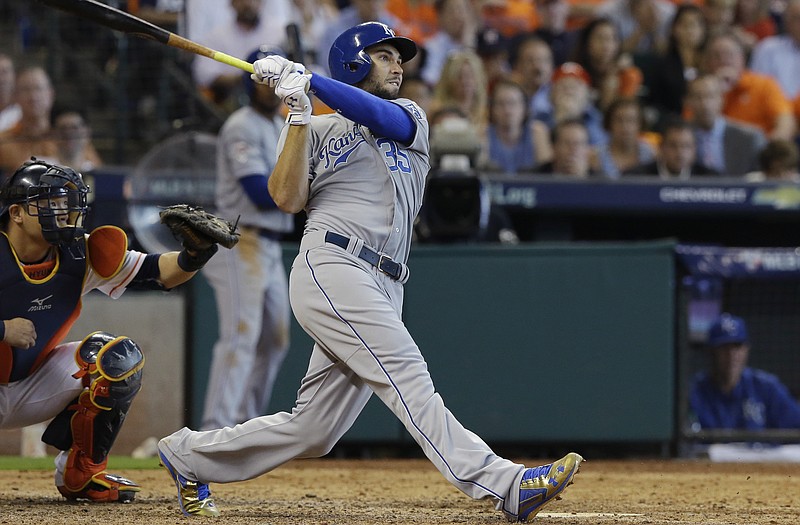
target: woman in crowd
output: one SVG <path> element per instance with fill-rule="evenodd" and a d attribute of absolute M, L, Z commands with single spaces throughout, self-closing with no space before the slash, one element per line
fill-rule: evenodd
<path fill-rule="evenodd" d="M 486 168 L 493 171 L 501 171 L 507 173 L 515 173 L 531 171 L 538 165 L 551 160 L 552 150 L 546 126 L 540 125 L 529 119 L 525 93 L 519 84 L 507 79 L 497 80 L 492 90 L 489 101 L 489 120 L 484 139 L 484 149 L 488 156 Z"/>
<path fill-rule="evenodd" d="M 649 163 L 655 160 L 655 152 L 652 146 L 641 137 L 644 125 L 643 110 L 636 98 L 620 98 L 613 101 L 604 114 L 604 126 L 608 133 L 608 143 L 599 147 L 597 153 L 595 170 L 607 177 L 615 179 L 619 178 L 620 174 L 637 166 Z"/>
<path fill-rule="evenodd" d="M 658 111 L 659 121 L 682 115 L 684 97 L 687 91 L 687 84 L 698 76 L 702 51 L 708 35 L 708 24 L 701 8 L 693 4 L 682 4 L 677 10 L 671 24 L 667 49 L 664 54 L 656 58 L 647 82 L 647 103 Z"/>
<path fill-rule="evenodd" d="M 587 71 L 591 79 L 591 83 L 596 95 L 595 103 L 598 108 L 604 111 L 611 103 L 615 99 L 619 97 L 629 97 L 638 95 L 643 80 L 642 73 L 633 63 L 631 57 L 627 54 L 622 52 L 622 43 L 615 25 L 609 18 L 597 18 L 588 23 L 582 30 L 579 36 L 575 52 L 575 61 Z"/>
<path fill-rule="evenodd" d="M 448 55 L 442 70 L 439 80 L 434 87 L 434 92 L 432 110 L 435 111 L 442 108 L 452 106 L 459 107 L 478 130 L 483 130 L 486 124 L 487 116 L 487 83 L 481 58 L 474 52 L 466 49 L 454 52 Z"/>

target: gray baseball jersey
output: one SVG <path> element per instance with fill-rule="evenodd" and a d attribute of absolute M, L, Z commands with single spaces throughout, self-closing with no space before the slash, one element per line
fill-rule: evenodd
<path fill-rule="evenodd" d="M 288 350 L 290 314 L 286 273 L 282 260 L 282 250 L 278 239 L 272 234 L 290 232 L 293 227 L 293 217 L 277 209 L 263 210 L 254 205 L 239 180 L 250 175 L 270 175 L 276 161 L 276 147 L 283 121 L 278 115 L 269 119 L 248 106 L 237 110 L 228 118 L 218 134 L 217 152 L 216 211 L 220 216 L 235 220 L 238 216 L 241 236 L 238 245 L 230 250 L 221 250 L 204 266 L 203 273 L 214 290 L 219 322 L 219 337 L 213 348 L 202 423 L 203 429 L 222 428 L 262 415 L 266 412 L 276 377 Z"/>
<path fill-rule="evenodd" d="M 290 276 L 290 299 L 297 321 L 316 342 L 292 412 L 260 417 L 229 429 L 200 433 L 183 429 L 161 441 L 159 448 L 182 474 L 203 482 L 228 482 L 254 478 L 292 459 L 325 455 L 350 427 L 374 392 L 391 409 L 440 472 L 455 486 L 473 498 L 490 498 L 506 512 L 516 513 L 519 503 L 519 484 L 525 467 L 497 456 L 478 436 L 463 427 L 445 406 L 434 387 L 423 356 L 402 321 L 403 284 L 353 254 L 366 245 L 404 263 L 408 257 L 414 219 L 421 205 L 425 179 L 429 170 L 428 123 L 423 111 L 410 100 L 395 100 L 413 116 L 418 130 L 409 147 L 372 134 L 368 129 L 337 114 L 312 117 L 308 153 L 310 159 L 308 221 Z M 326 231 L 350 237 L 347 249 L 326 241 Z"/>
<path fill-rule="evenodd" d="M 278 232 L 290 232 L 293 227 L 293 217 L 277 209 L 265 210 L 258 208 L 248 196 L 239 181 L 243 177 L 258 174 L 268 176 L 274 167 L 277 159 L 277 146 L 284 120 L 277 116 L 268 119 L 249 106 L 239 109 L 230 115 L 220 130 L 217 145 L 217 174 L 215 192 L 216 212 L 222 217 L 232 220 L 241 215 L 239 224 L 266 228 Z"/>
<path fill-rule="evenodd" d="M 421 206 L 429 164 L 428 123 L 418 106 L 410 100 L 400 98 L 396 101 L 414 116 L 418 123 L 418 131 L 412 144 L 406 148 L 389 139 L 373 136 L 368 129 L 337 114 L 316 121 L 310 138 L 311 164 L 310 185 L 306 231 L 327 230 L 346 234 L 361 239 L 368 245 L 387 254 L 399 262 L 406 262 L 409 253 L 414 220 Z M 384 173 L 389 176 L 375 176 Z"/>

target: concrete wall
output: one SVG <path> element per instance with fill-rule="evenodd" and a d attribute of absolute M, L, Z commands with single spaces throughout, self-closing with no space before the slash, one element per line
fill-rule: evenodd
<path fill-rule="evenodd" d="M 93 292 L 84 298 L 82 314 L 65 340 L 80 340 L 90 333 L 99 330 L 129 337 L 139 344 L 145 355 L 144 384 L 133 404 L 113 450 L 114 454 L 126 455 L 150 436 L 161 437 L 183 426 L 184 416 L 184 356 L 186 319 L 184 294 L 177 290 L 172 292 L 127 292 L 119 299 L 113 300 L 98 292 Z M 0 454 L 17 454 L 20 449 L 20 430 L 10 431 L 0 431 Z"/>

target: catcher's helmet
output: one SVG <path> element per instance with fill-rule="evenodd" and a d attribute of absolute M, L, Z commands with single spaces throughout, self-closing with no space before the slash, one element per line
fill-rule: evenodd
<path fill-rule="evenodd" d="M 277 55 L 286 58 L 286 53 L 280 47 L 266 44 L 262 44 L 256 49 L 251 52 L 246 59 L 247 62 L 251 64 L 258 60 L 271 55 Z M 244 91 L 248 98 L 248 100 L 252 100 L 255 88 L 255 82 L 253 81 L 249 72 L 244 72 L 242 78 Z"/>
<path fill-rule="evenodd" d="M 376 44 L 385 42 L 395 46 L 404 62 L 413 58 L 417 53 L 417 46 L 413 41 L 405 37 L 398 37 L 392 29 L 380 22 L 366 22 L 350 28 L 338 36 L 331 47 L 328 59 L 329 68 L 332 78 L 351 85 L 355 85 L 367 76 L 371 67 L 371 60 L 365 49 Z"/>
<path fill-rule="evenodd" d="M 81 175 L 70 168 L 38 160 L 33 158 L 15 171 L 13 175 L 5 181 L 0 189 L 0 221 L 6 221 L 9 209 L 12 204 L 26 204 L 32 216 L 37 216 L 42 228 L 43 237 L 51 244 L 67 246 L 82 238 L 85 233 L 84 222 L 87 210 L 87 195 L 90 191 L 83 181 Z"/>

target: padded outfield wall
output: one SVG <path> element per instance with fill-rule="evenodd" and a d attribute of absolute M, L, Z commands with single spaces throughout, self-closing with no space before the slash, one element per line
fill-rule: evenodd
<path fill-rule="evenodd" d="M 435 383 L 447 405 L 462 423 L 490 442 L 515 443 L 548 442 L 633 442 L 668 443 L 675 436 L 675 245 L 669 241 L 634 243 L 572 243 L 513 246 L 416 246 L 410 258 L 411 278 L 406 287 L 404 315 L 407 326 L 424 353 Z M 199 424 L 211 351 L 216 335 L 216 314 L 211 289 L 203 279 L 194 279 L 191 292 L 194 310 L 191 316 L 188 418 L 191 426 Z M 294 321 L 291 348 L 277 382 L 270 411 L 291 410 L 313 344 Z M 343 442 L 409 443 L 410 439 L 400 424 L 376 397 L 372 399 Z M 287 244 L 284 251 L 287 271 L 296 253 L 297 245 Z"/>

